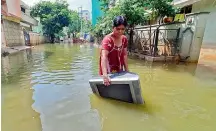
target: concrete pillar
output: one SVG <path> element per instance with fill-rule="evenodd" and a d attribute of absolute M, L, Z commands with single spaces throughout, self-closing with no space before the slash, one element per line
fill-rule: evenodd
<path fill-rule="evenodd" d="M 216 69 L 216 23 L 215 25 L 216 17 L 216 9 L 212 11 L 207 18 L 206 29 L 205 27 L 204 35 L 202 43 L 202 45 L 200 53 L 199 62 L 197 63 Z"/>
<path fill-rule="evenodd" d="M 206 23 L 206 21 L 208 17 L 209 13 L 205 12 L 199 12 L 201 13 L 196 13 L 190 14 L 186 16 L 186 21 L 182 36 L 183 36 L 182 39 L 181 47 L 181 52 L 184 52 L 184 54 L 182 55 L 190 56 L 189 61 L 194 62 L 198 62 L 200 51 L 204 34 Z M 184 51 L 187 50 L 189 51 L 188 55 L 186 55 L 188 54 Z M 191 37 L 188 36 L 192 34 L 194 35 Z M 184 49 L 184 47 L 186 48 L 190 48 L 188 49 Z M 183 33 L 187 33 L 186 35 Z M 189 29 L 190 31 L 190 32 L 188 31 Z"/>

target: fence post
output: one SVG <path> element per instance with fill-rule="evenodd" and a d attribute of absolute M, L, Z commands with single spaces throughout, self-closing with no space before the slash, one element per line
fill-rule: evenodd
<path fill-rule="evenodd" d="M 159 28 L 156 29 L 156 34 L 154 44 L 154 56 L 155 58 L 158 48 L 157 49 L 158 44 L 158 40 L 159 32 Z"/>
<path fill-rule="evenodd" d="M 152 49 L 151 51 L 152 45 L 151 41 L 152 43 L 151 37 L 152 39 L 151 32 L 152 34 L 151 29 L 151 24 L 150 26 L 150 32 L 149 36 L 150 44 L 149 49 L 150 47 L 150 53 L 152 56 Z"/>
<path fill-rule="evenodd" d="M 178 53 L 179 53 L 178 48 L 179 37 L 180 31 L 180 27 L 177 31 L 177 36 L 176 37 L 174 46 L 175 50 L 175 54 Z"/>

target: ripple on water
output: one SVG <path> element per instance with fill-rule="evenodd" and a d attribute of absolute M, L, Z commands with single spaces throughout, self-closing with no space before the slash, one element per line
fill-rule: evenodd
<path fill-rule="evenodd" d="M 25 130 L 40 131 L 67 131 L 71 130 L 80 131 L 116 131 L 141 131 L 145 130 L 154 131 L 181 131 L 185 130 L 208 131 L 214 131 L 216 127 L 215 125 L 216 117 L 215 110 L 216 104 L 215 75 L 204 71 L 200 68 L 197 72 L 197 66 L 183 65 L 153 64 L 133 59 L 129 59 L 129 65 L 130 71 L 137 73 L 140 77 L 140 81 L 142 88 L 142 93 L 146 103 L 144 106 L 139 106 L 101 98 L 93 94 L 89 85 L 88 80 L 98 74 L 98 51 L 92 48 L 91 49 L 85 46 L 80 46 L 65 44 L 48 44 L 39 46 L 27 54 L 19 53 L 10 57 L 2 62 L 2 77 L 4 81 L 2 83 L 2 94 L 3 98 L 2 107 L 2 124 L 4 130 L 14 130 L 21 131 Z M 36 117 L 35 112 L 38 112 L 40 117 Z"/>

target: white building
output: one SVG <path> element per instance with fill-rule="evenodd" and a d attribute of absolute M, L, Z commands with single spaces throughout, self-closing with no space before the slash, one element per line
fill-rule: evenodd
<path fill-rule="evenodd" d="M 82 10 L 82 18 L 86 20 L 90 20 L 90 12 L 87 10 Z"/>
<path fill-rule="evenodd" d="M 21 20 L 20 25 L 26 29 L 27 30 L 32 31 L 32 26 L 36 26 L 38 25 L 38 21 L 34 18 L 33 19 L 30 15 L 30 7 L 21 0 L 20 4 L 21 12 Z"/>

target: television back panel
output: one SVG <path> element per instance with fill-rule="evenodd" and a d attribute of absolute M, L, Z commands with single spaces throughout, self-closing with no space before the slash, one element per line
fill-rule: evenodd
<path fill-rule="evenodd" d="M 137 74 L 129 72 L 122 72 L 120 73 L 110 74 L 111 81 L 111 85 L 107 86 L 106 87 L 103 83 L 103 79 L 100 77 L 94 78 L 89 80 L 90 85 L 93 92 L 101 96 L 101 97 L 113 99 L 122 101 L 130 103 L 143 104 L 144 102 L 144 101 L 141 94 L 141 90 L 140 86 L 139 77 Z"/>

